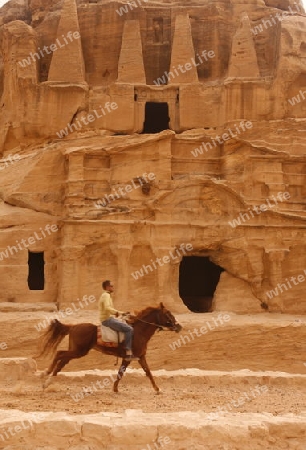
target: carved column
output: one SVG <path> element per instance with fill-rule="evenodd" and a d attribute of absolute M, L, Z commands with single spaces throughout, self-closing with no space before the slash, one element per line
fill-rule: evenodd
<path fill-rule="evenodd" d="M 179 269 L 178 269 L 181 259 L 175 252 L 175 251 L 168 248 L 160 248 L 156 249 L 155 253 L 156 257 L 160 259 L 160 263 L 155 263 L 158 265 L 157 274 L 158 283 L 156 291 L 157 297 L 158 302 L 163 302 L 165 306 L 173 312 L 186 312 L 187 310 L 181 299 L 179 299 L 178 290 L 178 285 L 179 281 L 177 276 L 177 285 L 175 288 L 177 291 L 177 295 L 173 296 L 173 286 L 172 288 L 173 280 L 172 282 L 174 268 L 177 264 L 177 268 L 176 272 L 179 273 Z"/>
<path fill-rule="evenodd" d="M 129 279 L 131 276 L 130 261 L 130 257 L 132 249 L 132 245 L 128 242 L 131 240 L 127 231 L 118 235 L 116 241 L 110 244 L 110 248 L 112 252 L 117 258 L 117 269 L 118 277 L 115 288 L 115 293 L 114 297 L 115 301 L 116 309 L 123 310 L 132 309 L 129 305 Z"/>
<path fill-rule="evenodd" d="M 132 247 L 128 246 L 118 248 L 117 259 L 118 271 L 119 277 L 117 282 L 116 295 L 116 307 L 125 311 L 132 308 L 129 305 L 129 278 L 131 277 L 130 262 L 130 258 Z"/>
<path fill-rule="evenodd" d="M 65 201 L 65 210 L 66 216 L 73 216 L 75 212 L 79 212 L 84 204 L 84 156 L 81 152 L 79 153 L 76 152 L 69 155 L 69 169 L 68 176 L 66 184 Z"/>
<path fill-rule="evenodd" d="M 79 292 L 81 291 L 81 286 L 79 286 L 79 280 L 82 281 L 82 268 L 81 259 L 87 246 L 81 245 L 76 246 L 69 246 L 61 247 L 60 264 L 61 267 L 59 272 L 61 275 L 59 290 L 59 303 L 71 302 L 76 300 L 79 296 Z"/>
<path fill-rule="evenodd" d="M 282 266 L 282 262 L 285 258 L 286 255 L 289 251 L 289 249 L 279 249 L 269 250 L 265 250 L 268 255 L 270 264 L 269 271 L 269 283 L 273 288 L 277 288 L 283 281 Z M 280 312 L 284 312 L 284 299 L 282 295 L 277 295 L 273 297 L 268 299 L 266 294 L 266 301 L 269 307 L 269 311 Z"/>
<path fill-rule="evenodd" d="M 269 271 L 269 282 L 271 286 L 276 286 L 278 282 L 279 283 L 282 282 L 283 275 L 282 274 L 282 262 L 289 251 L 289 249 L 267 249 L 265 250 L 268 255 L 270 264 Z"/>
<path fill-rule="evenodd" d="M 171 260 L 169 256 L 169 247 L 165 248 L 161 248 L 155 249 L 154 254 L 156 258 L 157 272 L 157 285 L 155 290 L 156 298 L 158 302 L 162 301 L 167 303 L 167 298 L 171 298 L 171 294 L 170 285 L 171 287 L 170 278 L 170 266 Z"/>

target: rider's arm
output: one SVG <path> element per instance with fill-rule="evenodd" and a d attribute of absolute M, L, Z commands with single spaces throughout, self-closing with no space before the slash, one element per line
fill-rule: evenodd
<path fill-rule="evenodd" d="M 114 308 L 113 307 L 112 301 L 110 295 L 106 295 L 108 296 L 105 296 L 103 300 L 104 300 L 104 306 L 105 310 L 114 315 L 119 314 L 124 314 L 122 312 L 117 310 Z"/>

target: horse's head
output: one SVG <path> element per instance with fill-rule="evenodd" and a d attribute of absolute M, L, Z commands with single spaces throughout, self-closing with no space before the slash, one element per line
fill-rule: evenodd
<path fill-rule="evenodd" d="M 160 303 L 160 305 L 158 309 L 157 308 L 158 314 L 157 324 L 161 325 L 161 329 L 166 328 L 171 331 L 173 331 L 177 332 L 181 331 L 182 327 L 176 320 L 174 316 L 172 314 L 163 304 L 164 303 Z"/>

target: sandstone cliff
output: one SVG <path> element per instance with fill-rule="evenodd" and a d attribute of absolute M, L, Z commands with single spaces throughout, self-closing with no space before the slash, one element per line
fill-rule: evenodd
<path fill-rule="evenodd" d="M 306 270 L 305 249 L 305 188 L 306 166 L 305 148 L 306 50 L 306 17 L 301 3 L 290 1 L 191 1 L 136 1 L 129 4 L 111 1 L 20 1 L 10 1 L 0 11 L 1 72 L 0 149 L 1 249 L 0 272 L 2 281 L 0 301 L 54 302 L 67 303 L 86 294 L 99 295 L 101 279 L 113 278 L 118 285 L 116 302 L 136 307 L 163 299 L 174 311 L 185 311 L 184 303 L 192 310 L 225 309 L 241 312 L 261 312 L 261 303 L 267 303 L 270 311 L 305 313 L 304 281 L 292 281 Z M 208 275 L 199 273 L 195 281 L 198 291 L 187 290 L 192 270 L 184 272 L 181 260 L 190 256 L 209 259 L 222 273 L 212 292 Z M 44 289 L 33 290 L 27 285 L 29 251 L 44 254 Z M 44 226 L 58 224 L 59 232 L 16 251 L 8 249 Z M 189 243 L 193 250 L 184 254 L 179 247 Z M 177 256 L 162 264 L 163 258 L 176 251 Z"/>

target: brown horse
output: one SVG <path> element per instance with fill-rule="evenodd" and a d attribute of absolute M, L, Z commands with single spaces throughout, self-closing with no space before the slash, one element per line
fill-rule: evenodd
<path fill-rule="evenodd" d="M 125 353 L 124 342 L 117 347 L 107 347 L 97 344 L 97 336 L 98 326 L 90 323 L 84 323 L 73 325 L 67 325 L 60 323 L 56 318 L 50 325 L 44 334 L 43 347 L 39 357 L 51 350 L 55 350 L 66 335 L 69 335 L 69 350 L 57 351 L 51 365 L 43 374 L 48 377 L 43 386 L 45 387 L 49 385 L 53 376 L 56 376 L 70 360 L 85 356 L 92 349 L 96 350 L 109 355 L 113 355 L 122 358 L 122 361 L 115 381 L 113 387 L 114 392 L 118 392 L 118 385 L 124 373 L 130 362 L 124 359 Z M 133 317 L 130 323 L 134 330 L 133 341 L 133 354 L 139 358 L 139 363 L 150 380 L 156 392 L 159 392 L 147 363 L 146 358 L 147 345 L 156 330 L 166 330 L 178 332 L 182 329 L 181 325 L 177 323 L 173 315 L 161 302 L 159 307 L 148 307 Z"/>

